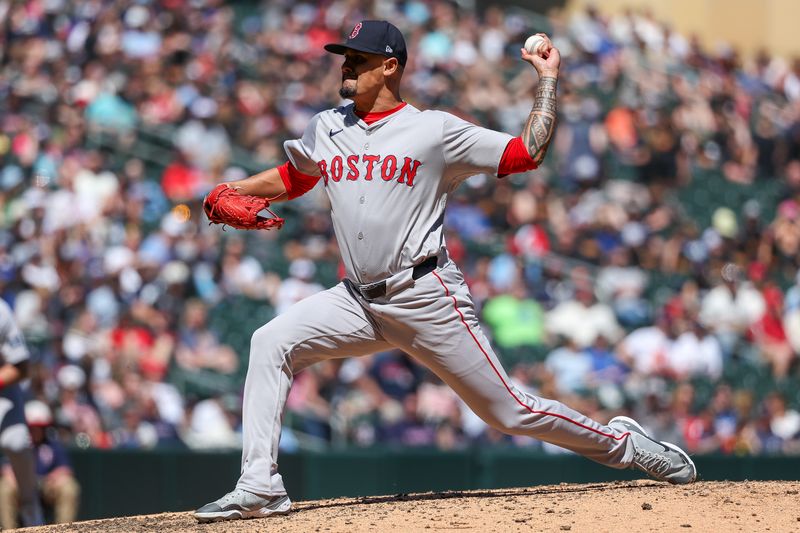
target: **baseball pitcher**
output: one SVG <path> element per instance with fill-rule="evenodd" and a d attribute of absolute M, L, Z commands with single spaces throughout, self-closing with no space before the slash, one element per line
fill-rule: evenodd
<path fill-rule="evenodd" d="M 0 449 L 11 465 L 16 480 L 20 514 L 24 527 L 44 524 L 37 486 L 35 462 L 30 434 L 24 415 L 24 397 L 19 382 L 26 377 L 29 355 L 24 339 L 14 319 L 12 311 L 5 301 L 0 300 Z M 0 508 L 0 520 L 4 526 L 16 523 L 14 515 L 18 509 Z"/>
<path fill-rule="evenodd" d="M 396 27 L 385 21 L 358 22 L 343 44 L 326 44 L 325 50 L 343 56 L 340 95 L 353 103 L 314 115 L 301 139 L 285 142 L 287 163 L 246 179 L 218 186 L 203 204 L 210 220 L 240 228 L 280 228 L 282 220 L 258 215 L 270 202 L 291 200 L 307 192 L 321 179 L 330 200 L 332 218 L 347 277 L 331 289 L 302 300 L 253 334 L 243 402 L 243 453 L 241 474 L 235 490 L 194 512 L 200 522 L 257 517 L 287 513 L 291 506 L 277 464 L 281 417 L 294 374 L 323 359 L 364 355 L 399 347 L 451 386 L 483 420 L 504 433 L 526 435 L 560 446 L 614 468 L 638 468 L 655 478 L 675 483 L 692 483 L 697 473 L 688 455 L 673 444 L 652 441 L 635 421 L 620 416 L 603 426 L 560 403 L 524 393 L 509 379 L 482 331 L 464 277 L 447 252 L 442 226 L 448 195 L 467 178 L 480 172 L 498 177 L 537 168 L 547 152 L 556 125 L 556 90 L 561 56 L 544 35 L 547 44 L 531 53 L 523 49 L 520 54 L 540 75 L 534 103 L 521 137 L 484 129 L 445 112 L 418 109 L 402 100 L 400 88 L 407 57 L 405 39 Z"/>

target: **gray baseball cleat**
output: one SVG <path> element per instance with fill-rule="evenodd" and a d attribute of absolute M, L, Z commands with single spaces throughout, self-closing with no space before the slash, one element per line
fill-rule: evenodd
<path fill-rule="evenodd" d="M 657 441 L 648 436 L 644 429 L 633 419 L 622 416 L 614 417 L 607 425 L 622 432 L 630 432 L 630 437 L 634 446 L 634 456 L 632 466 L 646 473 L 657 480 L 664 481 L 674 484 L 687 484 L 695 481 L 697 473 L 695 465 L 687 453 L 677 446 L 671 443 Z"/>
<path fill-rule="evenodd" d="M 253 518 L 266 517 L 272 515 L 281 515 L 290 513 L 291 502 L 288 496 L 263 497 L 247 491 L 237 488 L 214 502 L 205 505 L 194 512 L 194 516 L 200 523 Z"/>

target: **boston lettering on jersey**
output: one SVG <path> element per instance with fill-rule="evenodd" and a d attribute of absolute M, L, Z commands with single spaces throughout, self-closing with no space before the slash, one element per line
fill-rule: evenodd
<path fill-rule="evenodd" d="M 412 188 L 417 172 L 422 163 L 409 157 L 404 157 L 401 163 L 396 155 L 388 155 L 383 158 L 379 155 L 361 154 L 363 155 L 335 156 L 330 161 L 322 160 L 316 163 L 326 186 L 330 180 L 337 182 L 342 180 L 349 181 L 355 181 L 361 178 L 367 181 L 381 179 L 387 182 L 395 180 Z"/>

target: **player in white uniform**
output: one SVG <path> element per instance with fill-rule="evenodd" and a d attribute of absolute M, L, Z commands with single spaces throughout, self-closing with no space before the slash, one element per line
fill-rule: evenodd
<path fill-rule="evenodd" d="M 620 417 L 603 426 L 556 401 L 530 396 L 515 386 L 503 369 L 481 329 L 464 277 L 448 255 L 442 232 L 445 205 L 449 194 L 469 176 L 480 173 L 499 175 L 535 168 L 544 156 L 555 126 L 557 77 L 560 60 L 558 49 L 550 48 L 542 57 L 522 51 L 522 58 L 535 66 L 540 78 L 533 108 L 521 138 L 481 128 L 445 112 L 418 110 L 400 99 L 400 82 L 408 54 L 401 31 L 386 21 L 363 21 L 357 24 L 344 44 L 326 45 L 328 51 L 343 55 L 341 96 L 353 100 L 351 105 L 325 111 L 312 118 L 302 138 L 285 143 L 288 164 L 227 185 L 240 193 L 289 201 L 305 192 L 321 179 L 331 202 L 331 214 L 347 278 L 336 286 L 301 301 L 253 333 L 243 404 L 243 455 L 241 476 L 234 491 L 194 512 L 200 522 L 288 513 L 291 505 L 276 465 L 282 413 L 294 374 L 323 359 L 364 355 L 396 347 L 405 351 L 451 386 L 484 421 L 503 432 L 531 436 L 563 447 L 614 468 L 636 467 L 659 479 L 683 484 L 695 480 L 695 468 L 688 456 L 676 446 L 651 440 L 634 421 Z"/>
<path fill-rule="evenodd" d="M 30 434 L 24 416 L 24 396 L 19 382 L 26 377 L 29 355 L 24 339 L 15 321 L 11 310 L 4 300 L 0 300 L 0 449 L 10 463 L 16 480 L 20 514 L 24 526 L 43 525 L 43 517 L 37 489 L 35 462 Z"/>

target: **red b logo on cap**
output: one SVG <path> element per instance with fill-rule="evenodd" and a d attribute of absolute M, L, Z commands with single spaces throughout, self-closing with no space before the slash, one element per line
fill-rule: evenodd
<path fill-rule="evenodd" d="M 358 23 L 357 23 L 349 36 L 349 39 L 353 39 L 357 36 L 359 32 L 362 27 L 362 23 L 360 22 Z"/>

